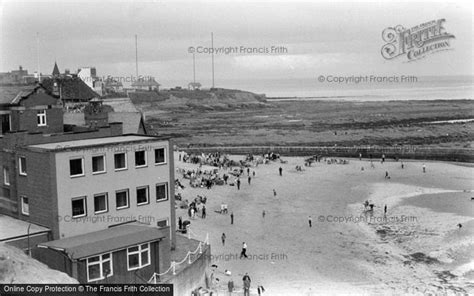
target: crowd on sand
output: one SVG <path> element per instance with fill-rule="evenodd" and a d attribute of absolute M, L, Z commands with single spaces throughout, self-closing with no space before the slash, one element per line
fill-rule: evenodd
<path fill-rule="evenodd" d="M 229 155 L 219 153 L 199 154 L 188 154 L 184 152 L 179 152 L 179 162 L 191 163 L 199 166 L 195 169 L 183 169 L 178 166 L 177 170 L 178 176 L 181 176 L 182 180 L 176 179 L 176 183 L 177 192 L 175 197 L 181 209 L 186 209 L 189 220 L 185 220 L 181 217 L 178 218 L 178 232 L 187 233 L 190 222 L 198 217 L 205 219 L 207 215 L 207 209 L 206 207 L 207 197 L 198 195 L 190 201 L 187 199 L 183 198 L 180 191 L 186 187 L 181 182 L 189 179 L 189 186 L 194 187 L 206 188 L 210 190 L 214 186 L 235 186 L 236 190 L 240 190 L 241 182 L 241 178 L 246 178 L 249 185 L 256 173 L 255 168 L 263 164 L 273 163 L 277 162 L 283 164 L 288 163 L 281 158 L 279 154 L 271 152 L 260 155 L 246 155 L 244 160 L 237 161 L 231 160 Z M 322 163 L 328 165 L 344 165 L 349 163 L 348 159 L 329 157 L 324 157 L 321 155 L 315 155 L 304 159 L 304 167 L 311 167 L 313 163 Z M 244 295 L 250 295 L 251 279 L 247 272 L 242 279 L 242 286 Z M 363 204 L 363 213 L 368 214 L 374 211 L 375 204 L 368 199 Z M 226 288 L 230 296 L 236 291 L 234 282 L 231 278 L 227 283 Z M 229 214 L 228 204 L 222 203 L 219 209 L 214 211 L 219 214 Z M 243 241 L 240 253 L 240 259 L 248 258 L 247 253 L 247 244 Z M 211 276 L 211 286 L 215 284 L 214 273 L 218 272 L 218 266 L 213 263 L 212 268 L 213 272 Z M 257 287 L 257 294 L 261 296 L 265 289 L 260 283 Z M 370 168 L 375 168 L 373 156 L 369 155 Z M 399 158 L 394 158 L 395 161 L 400 163 L 402 170 L 406 164 Z M 295 170 L 298 172 L 304 172 L 303 166 L 296 165 Z M 234 224 L 234 213 L 230 210 L 230 224 Z M 277 173 L 281 178 L 283 175 L 283 169 L 280 165 Z M 226 238 L 226 234 L 222 233 L 221 238 L 222 244 L 225 245 Z M 308 217 L 308 226 L 312 228 L 312 218 L 310 214 Z M 232 275 L 232 271 L 226 270 L 220 273 L 222 273 L 228 276 Z M 385 179 L 390 179 L 389 171 L 385 171 Z M 383 154 L 379 160 L 383 164 L 386 160 Z M 387 215 L 387 205 L 383 205 L 384 215 Z M 424 163 L 422 167 L 422 172 L 426 174 L 426 166 Z M 277 197 L 277 192 L 273 188 L 273 196 Z M 204 165 L 213 169 L 203 169 Z M 265 218 L 265 210 L 263 210 L 262 217 Z M 362 160 L 362 154 L 359 154 L 359 160 Z M 362 166 L 360 170 L 364 171 L 366 167 Z M 197 289 L 194 295 L 200 295 Z"/>

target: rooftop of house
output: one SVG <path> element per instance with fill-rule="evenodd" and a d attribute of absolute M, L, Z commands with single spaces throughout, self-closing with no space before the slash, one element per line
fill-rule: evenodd
<path fill-rule="evenodd" d="M 30 145 L 29 148 L 44 150 L 53 150 L 57 151 L 71 149 L 100 146 L 115 145 L 120 144 L 131 143 L 150 142 L 168 140 L 169 138 L 153 136 L 149 136 L 132 134 L 127 134 L 125 135 L 115 136 L 98 138 L 68 141 L 58 142 L 54 142 L 43 144 Z"/>
<path fill-rule="evenodd" d="M 0 104 L 11 104 L 18 96 L 22 96 L 26 95 L 30 93 L 35 89 L 36 85 L 34 84 L 29 84 L 25 85 L 18 85 L 0 86 Z"/>
<path fill-rule="evenodd" d="M 107 229 L 71 237 L 39 244 L 38 247 L 49 248 L 62 251 L 69 255 L 73 259 L 75 260 L 101 254 L 119 250 L 135 245 L 159 240 L 165 237 L 162 229 L 143 225 L 133 224 L 126 224 Z"/>
<path fill-rule="evenodd" d="M 1 227 L 0 236 L 0 242 L 14 239 L 20 237 L 29 235 L 28 234 L 32 235 L 51 231 L 48 228 L 31 223 L 4 215 L 0 215 L 0 223 Z"/>
<path fill-rule="evenodd" d="M 41 81 L 42 85 L 49 91 L 52 92 L 54 87 L 54 82 L 55 80 L 59 81 L 60 87 L 60 95 L 61 99 L 66 100 L 76 100 L 87 101 L 91 99 L 96 97 L 100 97 L 100 95 L 96 93 L 86 84 L 78 77 L 74 77 L 64 76 L 66 77 L 54 78 L 47 78 Z"/>
<path fill-rule="evenodd" d="M 145 78 L 140 78 L 132 83 L 132 87 L 147 87 L 152 86 L 150 87 L 156 86 L 160 86 L 160 85 L 154 78 L 150 78 L 144 79 Z"/>

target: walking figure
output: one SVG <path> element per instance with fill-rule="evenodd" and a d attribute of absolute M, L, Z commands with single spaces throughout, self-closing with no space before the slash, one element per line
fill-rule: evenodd
<path fill-rule="evenodd" d="M 279 175 L 282 176 L 282 169 L 283 171 L 282 167 L 279 167 Z"/>
<path fill-rule="evenodd" d="M 179 217 L 178 222 L 178 228 L 180 231 L 183 227 L 183 222 L 181 217 Z"/>
<path fill-rule="evenodd" d="M 273 194 L 275 198 L 277 195 L 276 191 L 277 190 L 273 189 Z"/>
<path fill-rule="evenodd" d="M 264 209 L 262 213 L 262 218 L 265 218 L 266 213 Z"/>
<path fill-rule="evenodd" d="M 225 233 L 222 233 L 221 239 L 222 241 L 222 245 L 225 246 L 225 243 L 226 237 Z"/>
<path fill-rule="evenodd" d="M 237 189 L 240 190 L 240 186 L 241 182 L 239 177 L 237 180 Z"/>
<path fill-rule="evenodd" d="M 246 273 L 243 278 L 244 294 L 244 296 L 250 296 L 250 290 L 251 280 L 247 273 Z"/>
<path fill-rule="evenodd" d="M 404 169 L 404 164 L 402 160 L 401 164 L 401 168 Z"/>
<path fill-rule="evenodd" d="M 383 153 L 382 156 L 381 162 L 384 163 L 385 161 L 385 156 Z"/>
<path fill-rule="evenodd" d="M 232 211 L 230 216 L 231 220 L 231 226 L 234 222 L 234 215 Z"/>
<path fill-rule="evenodd" d="M 247 168 L 247 173 L 249 177 L 250 175 L 250 168 Z"/>
<path fill-rule="evenodd" d="M 248 183 L 250 186 L 251 182 L 251 178 L 252 177 L 248 176 Z"/>
<path fill-rule="evenodd" d="M 423 164 L 423 173 L 426 173 L 426 166 L 427 165 Z"/>
<path fill-rule="evenodd" d="M 359 154 L 359 160 L 363 159 L 362 158 L 362 154 L 360 152 Z"/>
<path fill-rule="evenodd" d="M 256 174 L 254 170 L 252 173 L 253 177 L 255 177 L 255 173 Z"/>
<path fill-rule="evenodd" d="M 201 214 L 202 219 L 205 219 L 206 217 L 206 208 L 203 204 L 202 212 L 202 216 Z"/>
<path fill-rule="evenodd" d="M 247 245 L 244 241 L 243 243 L 241 252 L 240 257 L 241 260 L 242 258 L 243 257 L 248 258 L 247 254 L 246 253 L 247 249 Z"/>
<path fill-rule="evenodd" d="M 308 218 L 309 227 L 311 228 L 312 226 L 312 218 L 310 215 Z"/>
<path fill-rule="evenodd" d="M 388 214 L 387 213 L 387 205 L 385 205 L 384 208 L 384 215 Z"/>
<path fill-rule="evenodd" d="M 228 284 L 228 288 L 229 296 L 230 294 L 231 296 L 234 289 L 234 284 L 232 280 L 233 279 L 229 280 Z"/>

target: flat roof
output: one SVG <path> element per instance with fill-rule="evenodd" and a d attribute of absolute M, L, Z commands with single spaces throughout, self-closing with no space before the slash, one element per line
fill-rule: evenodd
<path fill-rule="evenodd" d="M 140 135 L 129 134 L 129 135 L 114 136 L 110 137 L 106 137 L 87 139 L 67 141 L 57 142 L 53 142 L 42 144 L 29 145 L 28 148 L 34 148 L 46 150 L 61 150 L 79 148 L 96 146 L 100 146 L 133 142 L 141 142 L 162 141 L 170 139 L 168 138 L 163 138 L 154 136 Z"/>
<path fill-rule="evenodd" d="M 101 254 L 120 250 L 131 246 L 159 240 L 165 237 L 162 229 L 156 227 L 133 224 L 125 224 L 120 226 L 112 227 L 107 229 L 61 239 L 38 244 L 38 247 L 48 248 L 62 251 L 66 253 L 73 259 L 80 259 Z"/>
<path fill-rule="evenodd" d="M 30 227 L 29 232 L 30 235 L 33 235 L 50 231 L 50 229 L 36 224 L 21 220 L 8 216 L 4 215 L 0 215 L 0 241 L 15 240 L 13 239 L 28 235 L 28 227 Z"/>

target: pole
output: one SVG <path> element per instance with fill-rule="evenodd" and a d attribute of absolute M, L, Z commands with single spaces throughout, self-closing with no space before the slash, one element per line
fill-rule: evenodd
<path fill-rule="evenodd" d="M 193 51 L 193 82 L 195 85 L 196 81 L 195 66 L 195 54 Z"/>
<path fill-rule="evenodd" d="M 41 78 L 40 65 L 40 54 L 39 47 L 40 43 L 39 40 L 39 32 L 37 32 L 37 68 L 38 78 L 38 82 L 41 82 Z"/>
<path fill-rule="evenodd" d="M 138 81 L 138 46 L 137 35 L 135 35 L 135 41 L 136 57 L 136 78 Z"/>
<path fill-rule="evenodd" d="M 212 88 L 216 87 L 215 86 L 214 81 L 214 49 L 213 36 L 213 32 L 211 32 L 211 50 L 212 48 L 211 52 L 212 66 Z"/>

